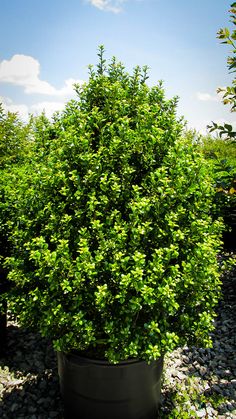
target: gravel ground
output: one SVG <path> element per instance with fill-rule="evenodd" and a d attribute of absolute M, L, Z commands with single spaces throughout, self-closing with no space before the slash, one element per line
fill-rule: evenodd
<path fill-rule="evenodd" d="M 162 393 L 161 418 L 174 418 L 185 419 L 198 417 L 203 418 L 236 418 L 236 281 L 236 270 L 225 275 L 223 283 L 223 298 L 219 305 L 215 332 L 213 336 L 213 348 L 209 349 L 185 348 L 173 352 L 166 357 L 163 378 Z M 36 334 L 22 328 L 15 322 L 8 320 L 8 345 L 7 356 L 0 360 L 0 419 L 63 419 L 62 409 L 57 372 L 56 358 L 50 343 Z"/>
<path fill-rule="evenodd" d="M 185 348 L 177 350 L 167 356 L 165 360 L 164 380 L 162 388 L 162 399 L 161 418 L 168 418 L 215 418 L 221 419 L 226 418 L 236 418 L 236 266 L 231 271 L 224 275 L 222 291 L 223 295 L 222 299 L 218 305 L 217 312 L 216 328 L 213 335 L 213 346 L 211 349 L 193 348 Z"/>

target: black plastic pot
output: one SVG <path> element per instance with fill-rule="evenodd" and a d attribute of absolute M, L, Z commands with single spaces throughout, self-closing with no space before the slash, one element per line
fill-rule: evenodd
<path fill-rule="evenodd" d="M 229 251 L 235 251 L 236 249 L 236 229 L 233 230 L 224 232 L 223 235 L 224 250 Z"/>
<path fill-rule="evenodd" d="M 226 214 L 228 215 L 224 217 L 225 224 L 227 227 L 225 231 L 223 233 L 223 237 L 224 249 L 227 251 L 235 251 L 236 249 L 236 209 L 231 209 L 230 213 Z"/>
<path fill-rule="evenodd" d="M 145 361 L 131 360 L 114 365 L 104 361 L 90 359 L 73 354 L 66 355 L 60 352 L 58 354 L 58 370 L 62 397 L 64 402 L 66 419 L 156 419 L 158 414 L 158 409 L 160 401 L 160 394 L 161 378 L 163 367 L 163 358 L 153 362 L 149 366 Z"/>

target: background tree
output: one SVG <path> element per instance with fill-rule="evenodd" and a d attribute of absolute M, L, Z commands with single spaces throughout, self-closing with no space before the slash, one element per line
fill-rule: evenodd
<path fill-rule="evenodd" d="M 217 132 L 219 137 L 213 138 L 209 136 L 200 139 L 201 148 L 205 156 L 208 160 L 210 164 L 213 164 L 213 168 L 215 175 L 215 188 L 216 192 L 214 212 L 216 216 L 222 216 L 227 229 L 224 234 L 224 238 L 225 246 L 231 249 L 235 248 L 236 220 L 236 150 L 235 146 L 236 136 L 236 132 L 231 124 L 225 123 L 220 125 L 212 121 L 212 125 L 208 126 L 210 132 Z M 230 13 L 230 20 L 233 25 L 233 29 L 222 28 L 217 32 L 217 36 L 221 41 L 221 43 L 229 45 L 232 48 L 227 60 L 228 71 L 233 74 L 236 72 L 236 29 L 234 29 L 236 22 L 236 2 L 231 4 Z M 217 92 L 222 94 L 222 101 L 224 105 L 229 105 L 231 113 L 236 111 L 236 80 L 234 76 L 231 86 L 223 88 L 218 88 Z"/>
<path fill-rule="evenodd" d="M 32 154 L 33 137 L 32 124 L 32 117 L 28 123 L 23 123 L 16 113 L 6 112 L 0 102 L 0 174 L 1 178 L 0 187 L 0 341 L 3 342 L 4 338 L 4 325 L 6 322 L 6 298 L 5 293 L 9 287 L 9 283 L 7 279 L 7 275 L 8 271 L 5 266 L 5 261 L 6 257 L 10 256 L 12 249 L 9 239 L 15 214 L 15 207 L 18 199 L 17 186 L 23 167 L 32 163 L 30 159 Z M 0 346 L 0 354 L 3 349 L 2 343 Z"/>
<path fill-rule="evenodd" d="M 30 152 L 32 140 L 31 133 L 31 119 L 29 123 L 25 124 L 21 121 L 17 114 L 18 113 L 5 112 L 1 103 L 0 104 L 0 169 L 6 168 L 6 167 L 15 163 L 19 163 L 23 161 Z"/>
<path fill-rule="evenodd" d="M 217 33 L 217 37 L 220 39 L 222 44 L 226 44 L 232 46 L 231 54 L 227 60 L 227 65 L 230 73 L 236 73 L 236 31 L 234 28 L 231 32 L 228 28 L 221 28 Z M 225 88 L 218 88 L 217 92 L 223 94 L 222 102 L 226 105 L 230 105 L 231 109 L 231 113 L 236 111 L 236 79 L 233 77 L 232 85 Z M 223 135 L 226 140 L 236 140 L 236 133 L 231 124 L 224 123 L 223 125 L 219 125 L 213 122 L 211 126 L 208 127 L 211 133 L 217 129 L 221 138 Z M 235 27 L 236 23 L 236 2 L 233 2 L 229 11 L 231 19 L 231 21 Z"/>

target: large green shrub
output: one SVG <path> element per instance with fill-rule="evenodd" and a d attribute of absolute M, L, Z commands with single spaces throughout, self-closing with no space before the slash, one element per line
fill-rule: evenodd
<path fill-rule="evenodd" d="M 91 67 L 89 82 L 77 89 L 79 100 L 68 103 L 63 113 L 54 120 L 53 131 L 44 160 L 35 162 L 32 172 L 23 177 L 21 187 L 17 194 L 17 223 L 14 235 L 15 257 L 10 259 L 11 267 L 10 279 L 15 282 L 13 309 L 19 313 L 21 322 L 39 329 L 42 334 L 52 338 L 56 349 L 65 351 L 80 350 L 115 362 L 132 357 L 151 360 L 180 345 L 189 344 L 210 345 L 209 331 L 213 328 L 214 307 L 218 300 L 220 284 L 216 258 L 219 245 L 219 222 L 213 223 L 209 214 L 214 192 L 205 161 L 188 140 L 181 137 L 183 126 L 176 116 L 177 99 L 166 100 L 161 83 L 151 88 L 146 85 L 147 70 L 137 67 L 131 76 L 114 58 L 108 65 L 104 59 L 101 47 L 97 69 Z"/>

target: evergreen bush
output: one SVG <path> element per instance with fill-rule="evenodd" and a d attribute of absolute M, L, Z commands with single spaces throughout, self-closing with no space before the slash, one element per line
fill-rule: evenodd
<path fill-rule="evenodd" d="M 147 85 L 147 68 L 136 67 L 131 75 L 127 73 L 123 65 L 114 58 L 108 64 L 104 59 L 104 51 L 102 46 L 99 51 L 99 62 L 96 68 L 90 67 L 89 81 L 82 86 L 76 86 L 79 100 L 69 102 L 62 113 L 55 116 L 48 135 L 47 150 L 43 159 L 35 159 L 33 170 L 22 176 L 21 185 L 17 193 L 17 220 L 13 237 L 15 255 L 8 260 L 11 267 L 10 278 L 15 284 L 12 296 L 12 309 L 19 314 L 21 323 L 38 329 L 43 335 L 52 338 L 56 350 L 68 352 L 75 350 L 115 362 L 134 357 L 150 361 L 181 345 L 210 345 L 209 332 L 213 329 L 214 309 L 220 295 L 220 283 L 217 265 L 220 223 L 211 219 L 210 212 L 214 193 L 207 163 L 190 141 L 182 136 L 183 123 L 176 115 L 177 98 L 166 100 L 162 82 L 152 88 Z"/>

